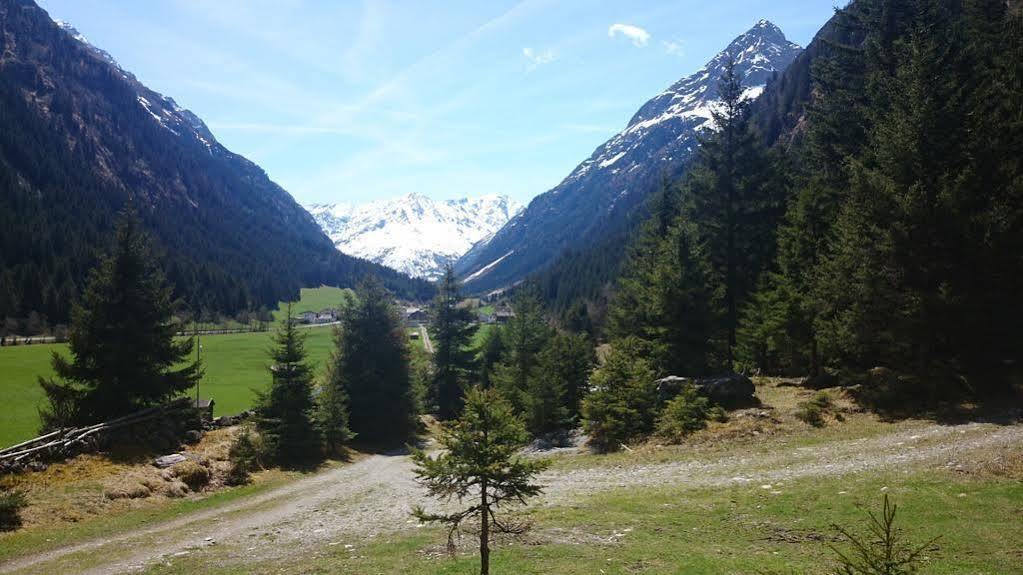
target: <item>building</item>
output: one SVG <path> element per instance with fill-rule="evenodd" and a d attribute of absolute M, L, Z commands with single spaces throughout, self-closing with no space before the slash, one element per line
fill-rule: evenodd
<path fill-rule="evenodd" d="M 415 307 L 405 307 L 403 315 L 403 321 L 408 326 L 418 326 L 428 321 L 428 315 L 426 311 L 421 308 Z"/>
<path fill-rule="evenodd" d="M 204 421 L 213 421 L 213 413 L 215 402 L 213 399 L 197 399 L 195 404 L 198 411 L 199 411 L 200 417 Z"/>
<path fill-rule="evenodd" d="M 509 308 L 502 308 L 504 309 L 499 309 L 495 312 L 494 316 L 496 323 L 501 324 L 506 323 L 516 316 L 513 310 Z"/>

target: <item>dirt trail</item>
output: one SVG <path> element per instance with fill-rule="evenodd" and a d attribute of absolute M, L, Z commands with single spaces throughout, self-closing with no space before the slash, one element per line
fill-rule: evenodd
<path fill-rule="evenodd" d="M 25 557 L 0 565 L 0 573 L 29 571 L 47 572 L 46 564 L 79 552 L 108 555 L 109 559 L 82 573 L 93 574 L 140 571 L 153 561 L 215 544 L 236 544 L 245 550 L 246 559 L 299 556 L 314 549 L 384 533 L 416 528 L 408 512 L 417 504 L 431 505 L 413 479 L 408 457 L 377 455 L 312 476 L 263 494 L 134 531 Z M 964 459 L 968 452 L 1023 441 L 1023 426 L 997 426 L 986 423 L 955 426 L 929 425 L 870 438 L 836 441 L 810 447 L 783 447 L 766 455 L 730 455 L 700 460 L 641 465 L 603 467 L 550 471 L 540 479 L 547 487 L 539 505 L 560 504 L 603 491 L 625 487 L 680 485 L 696 488 L 748 483 L 756 486 L 812 476 L 837 475 L 908 465 L 945 463 Z"/>

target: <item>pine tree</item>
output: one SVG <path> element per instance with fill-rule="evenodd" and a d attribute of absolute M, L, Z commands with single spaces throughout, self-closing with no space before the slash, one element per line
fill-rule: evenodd
<path fill-rule="evenodd" d="M 464 411 L 459 419 L 447 425 L 440 439 L 444 451 L 432 459 L 425 451 L 415 450 L 412 454 L 417 478 L 431 495 L 445 501 L 472 501 L 468 507 L 452 513 L 431 514 L 418 507 L 413 513 L 420 521 L 439 522 L 449 525 L 449 546 L 453 548 L 453 536 L 465 521 L 479 520 L 480 575 L 489 575 L 490 544 L 491 532 L 522 533 L 527 527 L 506 518 L 498 518 L 497 511 L 511 504 L 523 504 L 527 499 L 541 494 L 541 487 L 533 482 L 535 476 L 548 466 L 545 461 L 523 459 L 517 452 L 528 436 L 520 421 L 515 417 L 511 406 L 497 391 L 474 388 L 467 392 Z"/>
<path fill-rule="evenodd" d="M 270 459 L 284 467 L 301 467 L 315 462 L 322 456 L 322 437 L 314 421 L 315 404 L 312 395 L 312 372 L 306 362 L 305 334 L 301 333 L 289 302 L 284 320 L 274 337 L 275 345 L 270 354 L 273 362 L 270 368 L 272 380 L 269 390 L 258 395 L 256 410 L 256 426 L 261 436 Z"/>
<path fill-rule="evenodd" d="M 326 446 L 335 452 L 355 437 L 349 427 L 349 412 L 350 404 L 345 382 L 347 355 L 350 346 L 346 341 L 346 335 L 352 332 L 344 328 L 347 306 L 340 306 L 342 326 L 334 327 L 333 336 L 334 345 L 326 366 L 326 371 L 317 401 L 317 420 L 324 437 Z"/>
<path fill-rule="evenodd" d="M 534 292 L 523 290 L 515 295 L 512 307 L 515 314 L 503 328 L 502 341 L 505 348 L 501 361 L 495 368 L 494 381 L 495 387 L 501 391 L 518 413 L 523 413 L 527 405 L 531 378 L 536 376 L 538 354 L 550 336 L 551 332 L 543 317 L 539 301 Z"/>
<path fill-rule="evenodd" d="M 653 431 L 656 416 L 657 400 L 655 384 L 656 374 L 645 358 L 644 345 L 635 338 L 627 338 L 615 342 L 605 361 L 593 374 L 590 381 L 592 390 L 583 402 L 584 429 L 590 437 L 590 446 L 599 452 L 615 451 L 631 440 L 641 437 Z"/>
<path fill-rule="evenodd" d="M 378 281 L 370 277 L 357 286 L 354 303 L 342 309 L 330 385 L 346 395 L 349 405 L 348 428 L 358 436 L 359 440 L 373 446 L 392 446 L 411 440 L 417 429 L 419 408 L 410 373 L 410 364 L 407 335 L 389 294 Z"/>
<path fill-rule="evenodd" d="M 476 329 L 470 309 L 458 306 L 461 300 L 458 283 L 452 268 L 448 266 L 440 283 L 438 294 L 434 301 L 434 320 L 430 327 L 432 341 L 434 345 L 433 359 L 434 363 L 433 397 L 436 403 L 438 417 L 442 420 L 452 419 L 460 413 L 464 389 L 471 383 L 474 359 L 470 345 Z"/>
<path fill-rule="evenodd" d="M 485 326 L 483 335 L 476 354 L 477 378 L 481 387 L 489 388 L 493 385 L 494 370 L 504 354 L 505 348 L 501 329 L 496 326 Z"/>
<path fill-rule="evenodd" d="M 116 233 L 116 242 L 110 254 L 103 259 L 90 278 L 82 299 L 74 308 L 69 336 L 71 361 L 54 352 L 52 362 L 57 378 L 39 380 L 50 404 L 41 412 L 44 428 L 96 423 L 164 402 L 194 386 L 202 374 L 199 364 L 180 365 L 188 361 L 193 344 L 190 339 L 175 340 L 176 327 L 171 321 L 173 308 L 170 290 L 161 272 L 155 265 L 135 212 L 126 211 L 121 214 Z"/>
<path fill-rule="evenodd" d="M 701 375 L 723 362 L 715 353 L 716 317 L 717 303 L 721 297 L 713 291 L 708 261 L 700 250 L 694 225 L 682 222 L 669 223 L 662 233 L 660 223 L 655 219 L 649 222 L 636 248 L 637 255 L 630 260 L 612 301 L 609 332 L 614 341 L 631 337 L 642 343 L 655 371 L 662 374 Z"/>
<path fill-rule="evenodd" d="M 721 103 L 712 113 L 717 130 L 701 142 L 698 165 L 688 175 L 684 192 L 687 202 L 684 217 L 696 225 L 702 250 L 710 264 L 712 285 L 719 286 L 722 304 L 720 318 L 725 340 L 725 365 L 732 369 L 740 308 L 755 289 L 762 273 L 769 268 L 775 253 L 774 233 L 784 210 L 783 190 L 771 168 L 771 162 L 751 127 L 747 100 L 743 96 L 742 80 L 736 73 L 734 59 L 729 58 L 719 85 Z"/>
<path fill-rule="evenodd" d="M 592 342 L 583 334 L 559 333 L 550 339 L 538 358 L 540 381 L 546 381 L 563 389 L 562 402 L 569 422 L 578 420 L 582 400 L 585 396 L 588 388 L 588 381 L 596 360 Z"/>

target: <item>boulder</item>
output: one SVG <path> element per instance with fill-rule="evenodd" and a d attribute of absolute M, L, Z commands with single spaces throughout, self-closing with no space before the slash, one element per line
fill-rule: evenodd
<path fill-rule="evenodd" d="M 202 439 L 203 433 L 198 430 L 187 430 L 184 435 L 184 439 L 185 443 L 190 444 L 196 444 Z"/>
<path fill-rule="evenodd" d="M 695 386 L 700 394 L 705 396 L 717 403 L 726 406 L 748 405 L 754 402 L 755 386 L 749 378 L 741 374 L 732 373 L 721 376 L 704 378 L 691 378 L 675 376 L 669 376 L 656 381 L 659 400 L 665 402 L 673 398 L 679 394 L 684 386 L 690 384 Z"/>
<path fill-rule="evenodd" d="M 161 469 L 168 468 L 176 464 L 183 462 L 187 460 L 185 456 L 179 453 L 174 453 L 168 455 L 162 456 L 155 459 L 153 465 Z"/>
<path fill-rule="evenodd" d="M 839 380 L 836 376 L 824 371 L 822 371 L 818 376 L 808 376 L 801 381 L 801 386 L 805 388 L 817 390 L 839 386 Z"/>

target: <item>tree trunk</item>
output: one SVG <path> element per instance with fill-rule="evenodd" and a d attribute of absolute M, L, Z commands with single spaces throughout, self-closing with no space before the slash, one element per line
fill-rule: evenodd
<path fill-rule="evenodd" d="M 489 575 L 489 504 L 487 498 L 487 483 L 484 479 L 481 484 L 481 515 L 480 538 L 480 547 L 481 575 Z"/>

